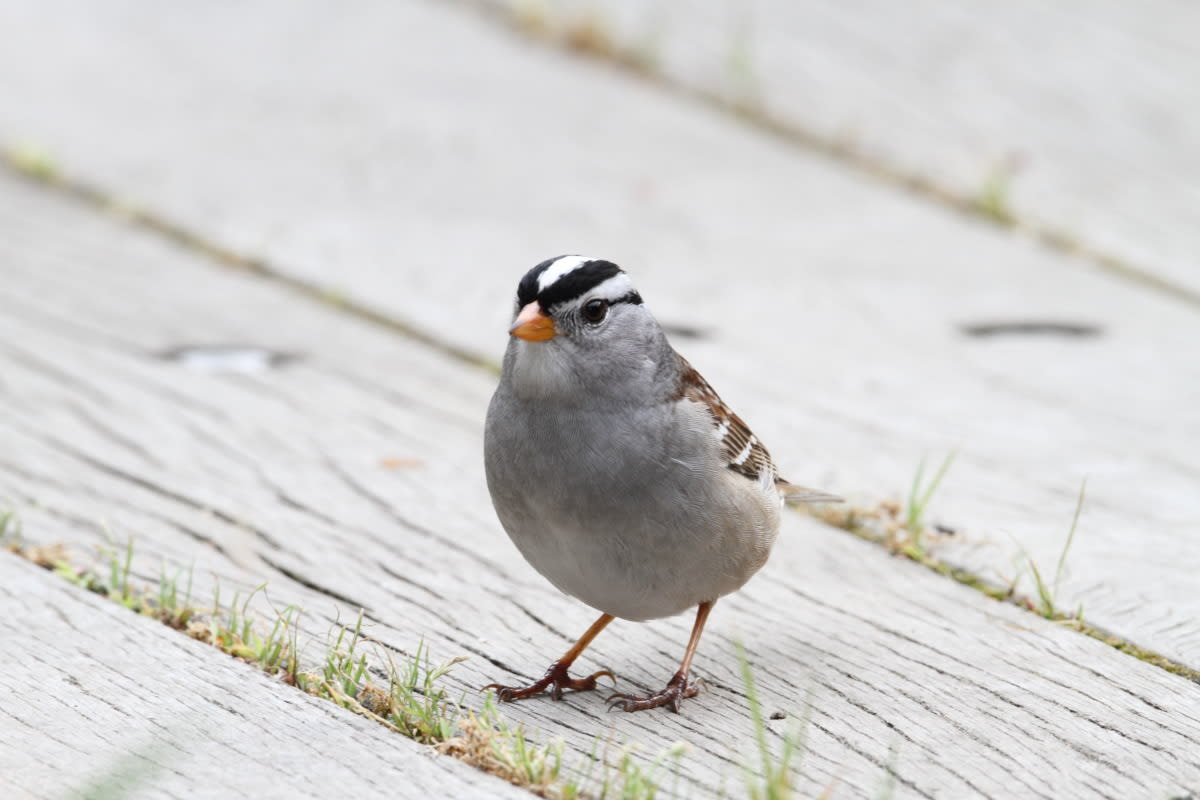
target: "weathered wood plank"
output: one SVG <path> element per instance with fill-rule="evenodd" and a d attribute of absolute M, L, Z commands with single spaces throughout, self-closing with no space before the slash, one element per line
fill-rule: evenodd
<path fill-rule="evenodd" d="M 472 654 L 450 677 L 477 704 L 475 688 L 489 681 L 530 679 L 590 621 L 590 612 L 552 590 L 524 564 L 491 515 L 481 473 L 481 425 L 493 377 L 247 275 L 235 274 L 42 190 L 0 180 L 0 262 L 5 265 L 0 318 L 0 493 L 22 508 L 30 540 L 70 542 L 77 552 L 105 539 L 104 521 L 117 537 L 136 533 L 138 580 L 154 579 L 162 559 L 218 574 L 227 590 L 268 581 L 275 604 L 301 603 L 316 620 L 303 627 L 311 657 L 331 621 L 365 607 L 371 636 L 384 646 L 411 653 L 424 640 L 437 658 Z M 751 729 L 732 643 L 745 642 L 766 710 L 788 715 L 769 724 L 772 745 L 812 707 L 799 788 L 811 796 L 833 786 L 833 797 L 876 796 L 893 764 L 902 796 L 1054 797 L 1084 792 L 1104 796 L 1188 791 L 1200 784 L 1200 687 L 1072 632 L 888 556 L 880 549 L 797 515 L 790 515 L 769 567 L 742 592 L 718 605 L 696 666 L 710 688 L 681 714 L 606 714 L 597 695 L 506 705 L 505 714 L 547 737 L 561 736 L 576 755 L 593 751 L 595 739 L 634 741 L 651 757 L 678 740 L 691 744 L 681 785 L 708 794 L 739 784 L 742 764 L 754 763 Z M 585 662 L 613 667 L 623 688 L 657 686 L 673 671 L 690 621 L 676 619 L 644 625 L 620 623 L 597 640 Z M 156 355 L 179 345 L 216 342 L 264 346 L 299 356 L 281 368 L 246 374 L 200 372 Z M 418 459 L 414 466 L 388 470 L 385 458 Z"/>
<path fill-rule="evenodd" d="M 224 798 L 233 796 L 318 798 L 360 796 L 428 797 L 432 796 L 528 798 L 529 793 L 398 736 L 365 719 L 279 683 L 205 645 L 80 589 L 7 553 L 0 553 L 0 642 L 0 790 L 6 798 L 59 798 L 71 796 Z"/>
<path fill-rule="evenodd" d="M 1150 273 L 1200 296 L 1199 205 L 1194 201 L 1200 178 L 1200 107 L 1193 101 L 1200 78 L 1200 51 L 1192 34 L 1200 28 L 1196 5 L 1170 0 L 1139 4 L 1079 1 L 1049 5 L 1032 0 L 972 4 L 969 8 L 930 0 L 900 5 L 884 2 L 825 3 L 766 0 L 734 5 L 720 0 L 683 4 L 660 0 L 621 0 L 600 5 L 584 0 L 531 4 L 525 0 L 486 0 L 553 38 L 592 32 L 591 42 L 645 58 L 673 81 L 738 104 L 756 106 L 829 144 L 944 187 L 973 202 L 994 191 L 998 209 Z"/>
<path fill-rule="evenodd" d="M 528 46 L 462 10 L 421 3 L 368 3 L 331 23 L 322 3 L 190 9 L 187 15 L 132 0 L 123 4 L 4 4 L 0 72 L 11 80 L 0 95 L 0 129 L 40 140 L 89 180 L 285 271 L 384 309 L 474 351 L 497 356 L 514 279 L 524 267 L 553 252 L 600 252 L 628 265 L 650 303 L 665 319 L 706 329 L 708 340 L 686 343 L 686 352 L 770 445 L 787 474 L 865 500 L 905 490 L 921 457 L 960 453 L 935 509 L 961 533 L 942 555 L 999 581 L 1028 572 L 1024 552 L 1048 572 L 1059 557 L 1080 480 L 1091 475 L 1089 498 L 1058 600 L 1095 623 L 1195 667 L 1200 665 L 1200 593 L 1195 592 L 1200 462 L 1200 364 L 1182 343 L 1200 339 L 1196 313 L 1019 240 L 928 208 L 594 65 Z M 1103 331 L 1098 339 L 974 338 L 960 333 L 965 323 L 1032 319 L 1087 323 Z M 276 35 L 281 14 L 288 19 L 288 36 Z"/>

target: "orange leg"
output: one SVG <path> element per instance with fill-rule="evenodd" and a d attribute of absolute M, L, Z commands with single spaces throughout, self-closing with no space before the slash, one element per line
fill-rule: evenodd
<path fill-rule="evenodd" d="M 526 687 L 510 687 L 492 683 L 483 689 L 495 689 L 499 700 L 503 702 L 515 701 L 536 695 L 551 687 L 551 695 L 556 700 L 562 699 L 564 689 L 575 691 L 584 691 L 596 689 L 596 678 L 606 676 L 613 679 L 613 674 L 608 670 L 601 670 L 585 678 L 573 679 L 568 676 L 568 669 L 599 633 L 615 618 L 611 615 L 603 614 L 561 658 L 551 664 L 542 679 Z"/>
<path fill-rule="evenodd" d="M 641 697 L 625 694 L 614 694 L 608 698 L 609 710 L 617 709 L 627 712 L 639 711 L 667 705 L 678 714 L 680 700 L 696 696 L 699 688 L 688 680 L 691 664 L 706 621 L 715 601 L 709 601 L 699 605 L 696 618 L 684 656 L 679 669 L 670 680 L 664 689 L 652 695 Z"/>

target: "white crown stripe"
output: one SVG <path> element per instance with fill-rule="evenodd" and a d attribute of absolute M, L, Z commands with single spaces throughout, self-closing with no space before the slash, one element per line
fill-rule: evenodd
<path fill-rule="evenodd" d="M 545 290 L 570 272 L 593 260 L 588 257 L 576 255 L 567 255 L 559 258 L 538 276 L 538 285 L 539 293 Z"/>
<path fill-rule="evenodd" d="M 620 273 L 598 284 L 582 295 L 603 298 L 611 302 L 623 297 L 633 291 L 632 280 L 624 273 Z"/>

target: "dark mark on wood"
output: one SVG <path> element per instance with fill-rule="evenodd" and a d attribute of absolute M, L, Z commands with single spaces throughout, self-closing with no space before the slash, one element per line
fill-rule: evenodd
<path fill-rule="evenodd" d="M 999 336 L 1053 336 L 1067 338 L 1086 338 L 1099 336 L 1103 331 L 1099 326 L 1083 323 L 1073 323 L 1042 320 L 1017 321 L 965 324 L 960 326 L 960 331 L 967 336 L 978 338 L 987 338 Z"/>

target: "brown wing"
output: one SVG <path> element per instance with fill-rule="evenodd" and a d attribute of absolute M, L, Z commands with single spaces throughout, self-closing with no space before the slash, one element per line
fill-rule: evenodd
<path fill-rule="evenodd" d="M 721 399 L 714 389 L 682 356 L 678 356 L 682 370 L 681 390 L 677 399 L 686 399 L 707 407 L 711 414 L 714 427 L 720 437 L 723 452 L 727 467 L 757 482 L 767 475 L 772 482 L 786 483 L 779 476 L 768 451 L 744 422 Z"/>

